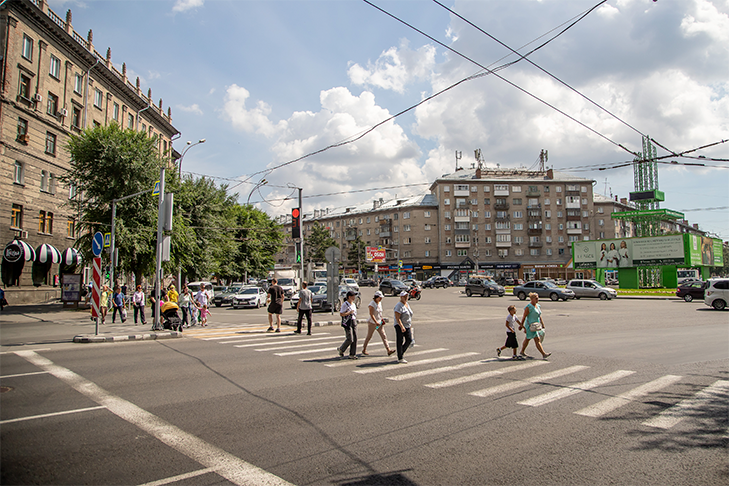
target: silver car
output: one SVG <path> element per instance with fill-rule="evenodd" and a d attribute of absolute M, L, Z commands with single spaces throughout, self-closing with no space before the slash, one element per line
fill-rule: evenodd
<path fill-rule="evenodd" d="M 569 281 L 565 288 L 570 289 L 574 292 L 576 300 L 582 297 L 600 298 L 602 300 L 608 300 L 617 297 L 617 290 L 604 286 L 598 282 L 593 280 L 574 279 Z"/>
<path fill-rule="evenodd" d="M 554 301 L 557 301 L 561 299 L 565 301 L 576 298 L 574 292 L 568 288 L 561 288 L 550 281 L 531 281 L 513 288 L 513 295 L 517 296 L 520 300 L 525 300 L 529 293 L 535 293 L 541 298 L 549 298 Z"/>

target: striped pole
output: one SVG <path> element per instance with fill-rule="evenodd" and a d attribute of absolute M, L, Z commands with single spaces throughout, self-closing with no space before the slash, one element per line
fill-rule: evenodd
<path fill-rule="evenodd" d="M 98 335 L 98 325 L 100 314 L 99 308 L 100 298 L 101 267 L 101 258 L 96 256 L 93 260 L 92 289 L 91 309 L 92 313 L 92 318 L 96 318 L 96 335 Z"/>

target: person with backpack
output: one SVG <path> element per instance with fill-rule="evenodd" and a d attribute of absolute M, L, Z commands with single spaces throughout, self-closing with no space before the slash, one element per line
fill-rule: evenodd
<path fill-rule="evenodd" d="M 116 315 L 118 311 L 122 324 L 126 321 L 126 317 L 124 314 L 124 297 L 119 286 L 116 286 L 112 298 L 113 313 L 112 316 L 112 322 L 114 324 Z"/>

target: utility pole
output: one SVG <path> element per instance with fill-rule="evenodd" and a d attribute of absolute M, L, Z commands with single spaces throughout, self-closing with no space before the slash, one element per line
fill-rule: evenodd
<path fill-rule="evenodd" d="M 156 330 L 159 328 L 160 320 L 160 308 L 159 304 L 161 292 L 162 268 L 161 269 L 162 256 L 163 224 L 164 220 L 163 216 L 164 212 L 165 190 L 165 169 L 163 165 L 161 168 L 160 178 L 158 212 L 157 240 L 156 249 L 156 266 L 154 290 L 154 299 L 155 299 L 153 311 L 154 320 L 153 321 L 153 329 Z"/>
<path fill-rule="evenodd" d="M 304 246 L 303 223 L 303 218 L 304 216 L 302 198 L 302 192 L 303 190 L 300 186 L 298 189 L 298 203 L 300 215 L 299 220 L 299 231 L 300 237 L 299 248 L 300 254 L 300 283 L 304 282 L 305 275 L 304 268 Z"/>

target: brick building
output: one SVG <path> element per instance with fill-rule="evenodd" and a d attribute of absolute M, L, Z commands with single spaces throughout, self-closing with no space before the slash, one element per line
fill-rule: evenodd
<path fill-rule="evenodd" d="M 161 99 L 155 105 L 150 90 L 143 94 L 138 77 L 134 83 L 128 79 L 124 63 L 119 71 L 111 62 L 111 48 L 103 55 L 93 46 L 93 33 L 82 36 L 73 29 L 70 9 L 64 19 L 51 10 L 45 0 L 7 0 L 0 6 L 0 51 L 2 55 L 0 114 L 0 243 L 5 245 L 17 236 L 34 248 L 46 242 L 61 251 L 73 246 L 77 236 L 76 223 L 79 217 L 72 202 L 82 196 L 57 180 L 69 167 L 69 157 L 63 148 L 70 134 L 79 134 L 87 127 L 116 123 L 125 128 L 140 130 L 155 138 L 161 155 L 172 157 L 172 139 L 178 132 L 171 123 L 171 111 L 164 112 Z M 27 262 L 20 280 L 20 289 L 26 290 L 16 295 L 14 302 L 47 300 L 59 296 L 53 288 L 58 265 L 54 265 L 48 273 L 45 286 L 34 290 L 30 276 L 31 264 Z"/>

